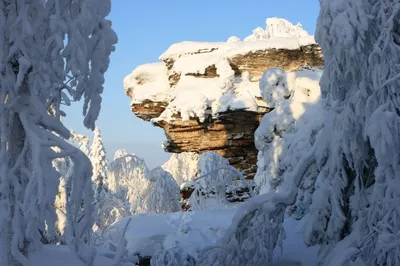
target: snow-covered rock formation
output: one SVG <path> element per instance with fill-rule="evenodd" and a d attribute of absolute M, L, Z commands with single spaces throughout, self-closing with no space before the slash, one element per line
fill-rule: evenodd
<path fill-rule="evenodd" d="M 188 152 L 202 153 L 208 151 L 215 151 L 228 159 L 230 163 L 243 171 L 246 177 L 252 178 L 256 171 L 257 151 L 254 145 L 254 133 L 260 123 L 262 116 L 272 109 L 262 98 L 258 84 L 263 72 L 271 67 L 278 67 L 290 72 L 296 72 L 306 68 L 321 68 L 323 64 L 320 49 L 312 37 L 298 25 L 294 25 L 283 19 L 267 19 L 267 29 L 256 29 L 254 33 L 243 41 L 236 37 L 229 38 L 228 42 L 184 42 L 173 44 L 160 57 L 161 62 L 139 66 L 123 80 L 126 93 L 132 100 L 131 109 L 138 117 L 164 129 L 168 138 L 164 146 L 166 151 L 175 153 Z"/>

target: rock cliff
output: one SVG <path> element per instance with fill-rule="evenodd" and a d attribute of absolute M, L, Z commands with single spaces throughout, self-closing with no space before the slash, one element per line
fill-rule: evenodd
<path fill-rule="evenodd" d="M 228 42 L 203 43 L 197 42 L 184 42 L 175 44 L 159 57 L 161 62 L 139 66 L 124 81 L 125 93 L 132 99 L 131 110 L 138 117 L 164 129 L 167 137 L 164 147 L 166 151 L 174 153 L 215 151 L 229 160 L 230 164 L 242 170 L 246 178 L 253 178 L 257 168 L 257 151 L 254 145 L 254 133 L 264 115 L 272 109 L 262 100 L 258 85 L 262 73 L 269 68 L 278 67 L 290 72 L 296 72 L 306 68 L 323 68 L 322 52 L 311 36 L 307 36 L 301 28 L 281 19 L 269 19 L 266 27 L 274 30 L 260 32 L 260 28 L 242 42 L 236 37 L 231 37 Z"/>

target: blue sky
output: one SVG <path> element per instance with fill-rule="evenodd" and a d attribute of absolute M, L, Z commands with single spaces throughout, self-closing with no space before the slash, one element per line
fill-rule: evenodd
<path fill-rule="evenodd" d="M 139 65 L 158 61 L 158 57 L 173 43 L 183 41 L 224 41 L 229 37 L 233 35 L 243 38 L 251 34 L 252 30 L 258 26 L 265 28 L 265 19 L 269 17 L 280 17 L 285 18 L 294 23 L 300 22 L 309 33 L 314 34 L 319 8 L 319 0 L 280 0 L 276 1 L 262 0 L 237 1 L 217 0 L 190 1 L 186 0 L 147 0 L 143 1 L 129 0 L 112 0 L 112 11 L 109 17 L 113 23 L 113 27 L 117 34 L 119 39 L 116 50 L 111 57 L 111 63 L 106 76 L 105 89 L 100 117 L 97 123 L 102 130 L 103 140 L 108 154 L 112 157 L 116 149 L 123 148 L 144 158 L 149 167 L 154 167 L 163 163 L 170 155 L 163 152 L 161 145 L 165 138 L 163 130 L 152 126 L 151 123 L 142 121 L 134 116 L 130 111 L 130 99 L 125 95 L 122 84 L 124 77 L 130 73 Z M 76 104 L 66 109 L 68 116 L 64 120 L 68 127 L 91 137 L 92 132 L 83 127 L 83 121 L 81 104 Z"/>

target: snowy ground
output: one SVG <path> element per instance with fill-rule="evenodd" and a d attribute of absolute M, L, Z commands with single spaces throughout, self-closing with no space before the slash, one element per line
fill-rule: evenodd
<path fill-rule="evenodd" d="M 132 218 L 126 233 L 126 238 L 128 242 L 127 249 L 133 253 L 139 253 L 143 256 L 151 256 L 156 250 L 165 249 L 178 248 L 192 256 L 195 257 L 200 250 L 206 246 L 215 244 L 229 226 L 233 217 L 236 212 L 237 208 L 220 209 L 192 212 L 183 212 L 168 214 L 143 214 L 123 219 L 110 227 L 105 234 L 105 240 L 109 240 L 117 243 L 120 229 L 124 227 L 128 219 Z M 317 252 L 317 248 L 307 248 L 304 246 L 301 228 L 305 221 L 286 220 L 285 223 L 285 228 L 287 235 L 282 253 L 280 249 L 276 250 L 275 261 L 297 262 L 302 264 L 289 264 L 292 265 L 305 265 L 309 266 L 316 265 Z"/>
<path fill-rule="evenodd" d="M 194 212 L 182 212 L 167 214 L 142 214 L 126 218 L 114 224 L 105 232 L 104 240 L 117 243 L 120 235 L 120 231 L 129 219 L 132 219 L 125 235 L 128 242 L 127 248 L 131 254 L 139 253 L 143 256 L 150 256 L 157 250 L 164 249 L 179 248 L 191 255 L 196 256 L 197 252 L 206 246 L 215 244 L 218 239 L 222 236 L 231 223 L 231 220 L 237 209 L 235 208 L 220 209 Z M 303 243 L 301 228 L 305 221 L 300 222 L 288 219 L 285 223 L 285 229 L 287 234 L 282 253 L 280 249 L 276 250 L 275 262 L 281 262 L 276 265 L 298 265 L 309 266 L 316 265 L 317 252 L 317 248 L 306 248 Z M 67 247 L 63 246 L 51 246 L 46 246 L 41 250 L 31 256 L 30 262 L 29 266 L 85 266 L 79 261 L 69 252 Z M 103 249 L 99 249 L 94 266 L 112 266 L 112 261 L 104 255 L 108 252 Z M 120 264 L 122 266 L 133 264 Z"/>
<path fill-rule="evenodd" d="M 85 264 L 78 260 L 69 250 L 67 246 L 46 245 L 40 250 L 32 255 L 27 266 L 85 266 Z M 107 251 L 103 249 L 98 249 L 96 258 L 94 264 L 96 266 L 113 266 L 112 260 L 106 257 Z M 121 263 L 117 266 L 133 266 L 133 264 L 129 263 Z"/>
<path fill-rule="evenodd" d="M 111 226 L 105 233 L 105 241 L 110 241 L 116 244 L 120 236 L 119 232 L 125 225 L 128 219 L 132 218 L 125 236 L 128 242 L 127 249 L 133 253 L 139 253 L 143 256 L 150 256 L 155 252 L 161 249 L 169 249 L 175 247 L 181 248 L 193 256 L 204 246 L 214 244 L 219 237 L 222 236 L 226 229 L 229 225 L 235 209 L 220 209 L 195 212 L 180 212 L 168 214 L 142 214 L 125 218 Z"/>

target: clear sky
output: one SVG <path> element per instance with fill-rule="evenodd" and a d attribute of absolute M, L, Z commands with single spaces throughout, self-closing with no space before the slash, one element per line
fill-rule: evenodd
<path fill-rule="evenodd" d="M 170 154 L 164 153 L 160 145 L 165 139 L 163 130 L 137 118 L 130 111 L 130 99 L 125 95 L 122 84 L 124 77 L 130 73 L 139 65 L 158 61 L 158 57 L 172 44 L 181 41 L 226 41 L 228 37 L 235 35 L 242 39 L 250 34 L 258 26 L 265 28 L 265 19 L 269 17 L 282 17 L 294 23 L 300 22 L 310 34 L 314 34 L 319 8 L 319 0 L 250 0 L 246 1 L 228 0 L 205 0 L 199 1 L 177 0 L 112 0 L 112 10 L 109 18 L 112 22 L 119 39 L 116 50 L 111 57 L 111 63 L 107 73 L 102 107 L 99 119 L 96 124 L 101 128 L 103 139 L 108 155 L 112 158 L 115 151 L 120 148 L 124 148 L 144 158 L 149 167 L 154 167 L 161 164 L 169 158 Z M 93 133 L 83 127 L 83 121 L 81 104 L 75 104 L 66 110 L 68 115 L 64 121 L 69 128 L 91 137 Z"/>

